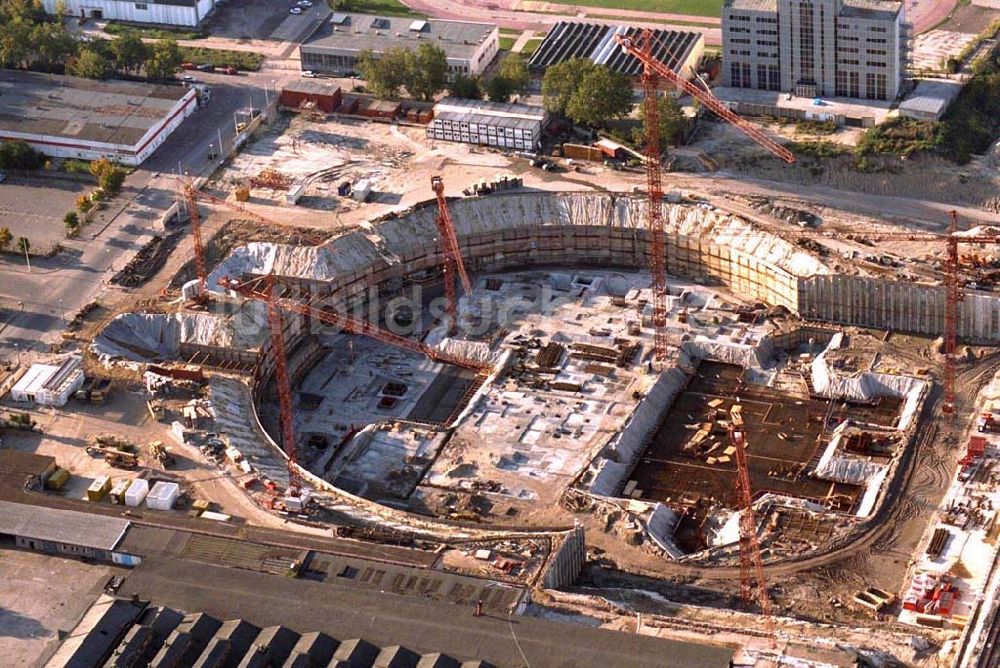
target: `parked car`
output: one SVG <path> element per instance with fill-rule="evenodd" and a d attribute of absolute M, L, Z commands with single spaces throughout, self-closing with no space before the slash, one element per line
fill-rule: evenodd
<path fill-rule="evenodd" d="M 312 7 L 314 3 L 310 0 L 297 0 L 296 5 L 300 7 L 306 7 L 304 8 Z"/>
<path fill-rule="evenodd" d="M 235 75 L 239 73 L 236 67 L 230 66 L 226 66 L 219 69 L 223 74 L 230 75 Z"/>
<path fill-rule="evenodd" d="M 215 72 L 215 66 L 210 63 L 198 64 L 196 70 L 204 72 Z"/>
<path fill-rule="evenodd" d="M 5 172 L 0 172 L 0 183 L 4 182 L 6 178 L 6 176 Z"/>
<path fill-rule="evenodd" d="M 307 78 L 317 78 L 317 74 L 313 71 L 309 70 L 306 70 L 301 72 L 301 76 Z"/>
<path fill-rule="evenodd" d="M 190 75 L 185 75 L 181 77 L 181 81 L 185 82 L 186 83 L 192 83 L 196 81 L 196 78 Z"/>
<path fill-rule="evenodd" d="M 298 7 L 293 7 L 289 10 L 290 14 L 298 15 L 303 13 L 303 12 L 302 8 Z"/>
<path fill-rule="evenodd" d="M 185 62 L 180 65 L 181 69 L 188 70 L 193 70 L 197 69 L 197 67 L 194 63 L 190 62 Z"/>

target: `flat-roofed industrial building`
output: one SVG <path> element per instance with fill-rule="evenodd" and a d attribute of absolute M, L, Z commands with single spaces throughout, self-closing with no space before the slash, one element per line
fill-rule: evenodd
<path fill-rule="evenodd" d="M 460 73 L 467 76 L 479 76 L 493 60 L 499 49 L 499 32 L 495 24 L 460 21 L 390 17 L 349 13 L 334 13 L 300 47 L 301 69 L 333 75 L 355 75 L 358 71 L 358 63 L 362 52 L 369 51 L 376 57 L 392 48 L 401 47 L 415 51 L 421 44 L 428 43 L 441 48 L 447 57 L 449 79 Z"/>
<path fill-rule="evenodd" d="M 47 156 L 90 160 L 105 158 L 136 167 L 151 155 L 197 106 L 196 91 L 192 88 L 162 84 L 114 80 L 98 81 L 75 77 L 11 70 L 0 70 L 0 140 L 22 140 Z"/>
<path fill-rule="evenodd" d="M 548 120 L 548 113 L 541 107 L 520 104 L 498 103 L 456 98 L 443 98 L 434 108 L 434 118 L 427 130 L 427 138 L 484 145 L 509 149 L 533 151 L 540 146 L 543 132 Z"/>

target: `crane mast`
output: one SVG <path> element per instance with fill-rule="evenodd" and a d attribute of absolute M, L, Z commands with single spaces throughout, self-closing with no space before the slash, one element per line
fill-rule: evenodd
<path fill-rule="evenodd" d="M 735 451 L 737 467 L 737 487 L 740 517 L 740 541 L 741 600 L 745 609 L 751 609 L 755 595 L 761 611 L 772 649 L 776 647 L 776 634 L 769 595 L 764 574 L 760 546 L 756 531 L 756 517 L 752 505 L 752 489 L 750 481 L 746 451 L 746 434 L 739 404 L 732 406 L 730 414 L 729 439 Z"/>
<path fill-rule="evenodd" d="M 435 220 L 437 226 L 443 257 L 442 267 L 446 300 L 446 309 L 449 331 L 457 325 L 457 301 L 455 278 L 457 274 L 462 284 L 463 292 L 468 295 L 471 291 L 471 283 L 465 268 L 458 241 L 457 236 L 444 193 L 444 184 L 441 176 L 432 176 L 431 185 L 437 201 L 439 213 Z"/>

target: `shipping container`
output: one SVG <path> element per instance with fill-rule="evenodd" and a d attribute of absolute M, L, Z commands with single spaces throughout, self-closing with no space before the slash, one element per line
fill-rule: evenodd
<path fill-rule="evenodd" d="M 147 496 L 149 489 L 149 485 L 147 480 L 142 478 L 136 478 L 125 492 L 124 497 L 125 505 L 129 507 L 138 507 Z"/>
<path fill-rule="evenodd" d="M 132 479 L 126 478 L 122 478 L 111 487 L 110 495 L 112 502 L 120 505 L 125 503 L 125 495 L 132 482 Z"/>
<path fill-rule="evenodd" d="M 109 476 L 100 476 L 93 481 L 87 490 L 87 499 L 90 501 L 102 501 L 111 488 L 111 482 Z"/>
<path fill-rule="evenodd" d="M 58 468 L 55 472 L 50 475 L 45 484 L 48 489 L 57 490 L 61 490 L 65 485 L 71 476 L 68 470 L 63 468 Z"/>
<path fill-rule="evenodd" d="M 172 510 L 180 494 L 180 489 L 178 483 L 159 481 L 151 488 L 146 496 L 146 504 L 148 508 L 158 510 Z"/>

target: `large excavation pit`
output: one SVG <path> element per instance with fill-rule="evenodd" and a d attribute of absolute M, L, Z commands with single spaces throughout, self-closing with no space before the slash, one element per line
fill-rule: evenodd
<path fill-rule="evenodd" d="M 768 492 L 814 501 L 832 510 L 852 513 L 864 491 L 864 486 L 819 479 L 810 475 L 838 424 L 846 419 L 893 428 L 897 422 L 903 400 L 884 396 L 872 404 L 848 404 L 843 401 L 791 395 L 771 387 L 744 382 L 744 370 L 736 365 L 705 361 L 701 363 L 685 391 L 677 398 L 631 476 L 643 499 L 695 507 L 718 504 L 731 509 L 737 507 L 735 455 L 730 445 L 727 429 L 731 408 L 739 403 L 745 424 L 749 475 L 755 496 Z"/>

